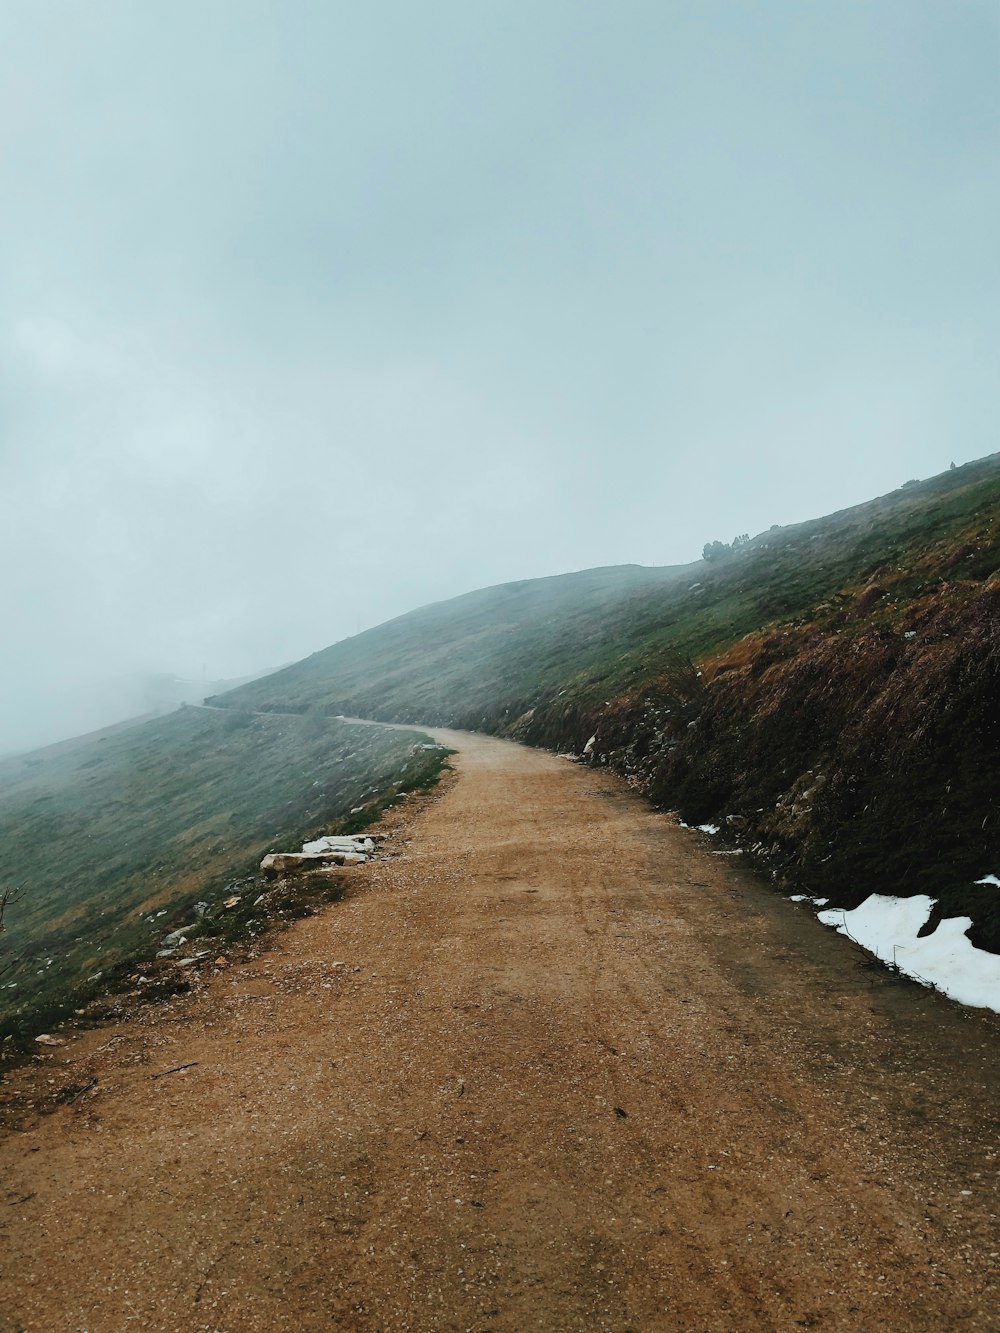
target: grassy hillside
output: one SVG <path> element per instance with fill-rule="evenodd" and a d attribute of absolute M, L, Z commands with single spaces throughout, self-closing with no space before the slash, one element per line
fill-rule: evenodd
<path fill-rule="evenodd" d="M 679 655 L 697 659 L 719 653 L 749 632 L 819 614 L 836 610 L 879 575 L 881 592 L 898 600 L 943 577 L 980 580 L 1000 565 L 994 522 L 1000 502 L 1000 456 L 994 456 L 831 516 L 761 534 L 727 559 L 659 569 L 627 566 L 502 585 L 421 609 L 321 651 L 295 665 L 213 700 L 226 707 L 339 713 L 398 721 L 498 728 L 510 717 L 567 691 L 576 703 L 593 703 L 656 676 L 665 659 Z M 948 563 L 968 544 L 960 569 Z"/>
<path fill-rule="evenodd" d="M 768 531 L 718 559 L 670 569 L 599 570 L 489 589 L 412 613 L 218 700 L 227 707 L 331 712 L 479 728 L 578 753 L 595 733 L 594 757 L 630 773 L 655 799 L 691 818 L 720 820 L 782 882 L 851 905 L 871 892 L 932 892 L 944 911 L 974 916 L 976 942 L 1000 950 L 1000 914 L 988 888 L 973 888 L 971 880 L 1000 870 L 994 767 L 1000 682 L 996 644 L 1000 566 L 1000 456 L 992 456 L 822 519 Z"/>
<path fill-rule="evenodd" d="M 559 687 L 571 665 L 601 652 L 607 621 L 640 604 L 654 607 L 688 571 L 686 567 L 659 569 L 625 566 L 502 585 L 419 609 L 320 652 L 269 677 L 209 701 L 229 707 L 284 711 L 317 711 L 390 720 L 471 726 L 490 717 L 512 688 L 537 690 Z"/>
<path fill-rule="evenodd" d="M 477 728 L 580 754 L 592 736 L 591 761 L 616 766 L 658 802 L 694 822 L 717 821 L 779 882 L 851 906 L 871 892 L 930 893 L 943 913 L 972 915 L 974 942 L 1000 951 L 1000 894 L 972 881 L 1000 871 L 1000 829 L 995 772 L 1000 734 L 1000 455 L 822 519 L 769 531 L 710 561 L 660 570 L 628 566 L 505 585 L 421 609 L 218 698 L 219 711 L 192 709 L 0 762 L 0 882 L 26 890 L 8 916 L 4 950 L 17 969 L 2 976 L 0 1032 L 28 1031 L 150 956 L 168 928 L 186 921 L 196 900 L 216 902 L 270 850 L 368 816 L 388 794 L 433 779 L 442 757 L 415 747 L 413 735 L 337 722 L 337 714 Z"/>
<path fill-rule="evenodd" d="M 415 748 L 423 738 L 410 732 L 353 726 L 320 717 L 265 717 L 188 708 L 140 725 L 123 726 L 0 763 L 0 884 L 21 886 L 23 897 L 8 911 L 2 956 L 15 965 L 0 978 L 0 1032 L 37 1030 L 38 1023 L 100 988 L 136 958 L 149 958 L 170 926 L 189 920 L 193 902 L 221 898 L 227 885 L 253 871 L 266 851 L 292 848 L 308 836 L 338 828 L 362 826 L 396 792 L 424 784 L 440 769 L 441 753 Z"/>

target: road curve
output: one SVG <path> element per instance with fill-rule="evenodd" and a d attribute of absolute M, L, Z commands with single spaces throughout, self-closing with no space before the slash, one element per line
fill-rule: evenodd
<path fill-rule="evenodd" d="M 79 1036 L 30 1077 L 99 1079 L 93 1090 L 2 1142 L 0 1333 L 383 1330 L 710 1331 L 781 1330 L 996 1330 L 998 1031 L 995 1021 L 862 966 L 853 947 L 632 795 L 620 780 L 508 742 L 437 730 L 435 736 L 458 749 L 454 778 L 388 844 L 398 855 L 354 872 L 345 901 L 294 927 L 265 955 L 219 974 L 203 993 L 152 1010 L 134 1024 Z"/>

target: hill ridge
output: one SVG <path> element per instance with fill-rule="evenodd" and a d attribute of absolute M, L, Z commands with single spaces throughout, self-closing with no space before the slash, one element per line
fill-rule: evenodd
<path fill-rule="evenodd" d="M 423 608 L 330 647 L 281 673 L 214 699 L 222 707 L 355 714 L 390 721 L 466 727 L 579 754 L 592 736 L 591 759 L 625 772 L 650 798 L 693 822 L 718 821 L 763 871 L 788 891 L 819 893 L 848 908 L 868 892 L 932 895 L 939 914 L 971 916 L 977 945 L 1000 951 L 1000 906 L 977 880 L 1000 869 L 1000 841 L 991 755 L 1000 745 L 1000 667 L 996 652 L 1000 591 L 1000 456 L 994 454 L 831 514 L 762 532 L 716 559 L 683 566 L 617 566 L 495 586 Z M 798 798 L 814 772 L 823 775 L 811 807 Z"/>

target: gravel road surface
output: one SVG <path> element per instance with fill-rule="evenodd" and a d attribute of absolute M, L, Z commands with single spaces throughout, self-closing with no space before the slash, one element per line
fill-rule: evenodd
<path fill-rule="evenodd" d="M 998 1023 L 863 965 L 858 951 L 711 846 L 635 798 L 618 778 L 506 742 L 438 731 L 459 750 L 453 776 L 395 827 L 388 859 L 352 870 L 346 900 L 288 930 L 266 954 L 220 972 L 198 994 L 151 1007 L 126 1025 L 82 1033 L 9 1079 L 9 1089 L 97 1084 L 58 1110 L 7 1132 L 0 1144 L 0 1333 L 199 1333 L 413 1330 L 747 1333 L 751 1330 L 998 1330 Z"/>

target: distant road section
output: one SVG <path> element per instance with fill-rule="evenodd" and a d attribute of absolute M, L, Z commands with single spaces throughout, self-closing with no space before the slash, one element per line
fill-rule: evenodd
<path fill-rule="evenodd" d="M 865 966 L 855 947 L 631 795 L 620 780 L 508 742 L 438 730 L 434 738 L 457 749 L 457 775 L 385 844 L 396 856 L 355 870 L 345 901 L 289 930 L 269 953 L 123 1028 L 75 1037 L 17 1080 L 51 1080 L 77 1090 L 60 1110 L 0 1143 L 5 1195 L 0 1329 L 260 1333 L 344 1330 L 612 1331 L 979 1330 L 996 1332 L 998 1023 Z"/>

